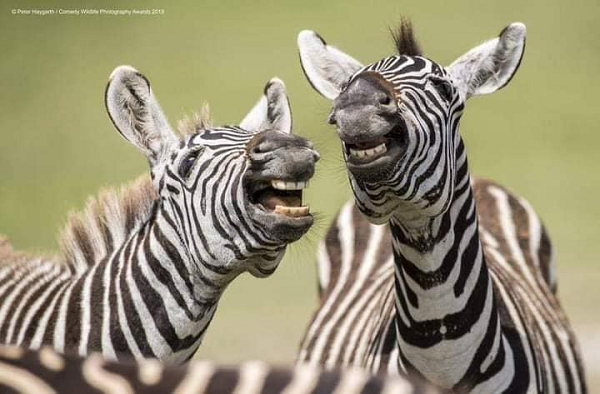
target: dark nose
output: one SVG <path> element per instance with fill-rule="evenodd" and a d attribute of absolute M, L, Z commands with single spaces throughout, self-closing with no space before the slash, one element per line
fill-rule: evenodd
<path fill-rule="evenodd" d="M 267 131 L 259 134 L 250 141 L 248 148 L 248 153 L 251 163 L 251 171 L 255 173 L 260 173 L 261 177 L 277 179 L 302 180 L 307 180 L 313 176 L 315 168 L 315 163 L 320 159 L 320 155 L 314 148 L 313 144 L 309 141 L 302 137 L 284 133 L 277 131 Z"/>
<path fill-rule="evenodd" d="M 333 109 L 329 118 L 329 123 L 336 125 L 341 139 L 347 142 L 354 143 L 365 142 L 384 135 L 392 129 L 397 123 L 398 107 L 393 89 L 384 82 L 372 77 L 367 76 L 363 77 L 359 76 L 334 100 Z"/>

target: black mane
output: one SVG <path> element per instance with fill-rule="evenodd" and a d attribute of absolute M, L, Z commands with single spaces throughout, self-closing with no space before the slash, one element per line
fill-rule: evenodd
<path fill-rule="evenodd" d="M 423 55 L 420 47 L 414 36 L 412 24 L 409 19 L 402 17 L 399 26 L 395 30 L 390 28 L 391 35 L 394 41 L 397 52 L 399 55 L 416 56 Z"/>

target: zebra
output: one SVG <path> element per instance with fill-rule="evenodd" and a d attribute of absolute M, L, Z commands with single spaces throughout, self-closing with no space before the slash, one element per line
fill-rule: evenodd
<path fill-rule="evenodd" d="M 336 127 L 355 200 L 341 210 L 319 250 L 321 303 L 306 334 L 297 361 L 328 366 L 357 366 L 423 377 L 438 386 L 458 392 L 489 393 L 506 392 L 585 393 L 587 389 L 577 342 L 557 297 L 551 245 L 547 233 L 529 203 L 494 182 L 470 177 L 464 143 L 459 133 L 459 124 L 466 100 L 473 96 L 491 93 L 508 84 L 519 66 L 525 49 L 526 26 L 516 22 L 505 27 L 497 37 L 473 48 L 446 67 L 422 56 L 409 21 L 404 19 L 394 37 L 398 53 L 366 66 L 325 41 L 314 31 L 302 31 L 297 38 L 303 71 L 313 88 L 334 103 L 327 121 Z"/>
<path fill-rule="evenodd" d="M 218 394 L 233 393 L 260 394 L 290 393 L 301 394 L 317 393 L 372 394 L 437 394 L 442 392 L 422 381 L 410 380 L 396 376 L 372 375 L 363 370 L 355 368 L 332 371 L 325 371 L 320 368 L 305 366 L 288 367 L 272 366 L 262 361 L 249 361 L 236 365 L 220 365 L 204 360 L 193 360 L 185 366 L 168 366 L 154 359 L 137 360 L 122 360 L 118 362 L 107 361 L 99 353 L 92 353 L 84 359 L 71 354 L 63 355 L 46 346 L 36 351 L 15 347 L 0 346 L 0 392 L 47 394 L 76 392 L 82 394 L 97 392 L 131 394 L 135 393 Z"/>
<path fill-rule="evenodd" d="M 34 348 L 49 345 L 61 353 L 69 351 L 83 356 L 95 350 L 112 361 L 126 354 L 138 358 L 157 358 L 168 363 L 181 363 L 193 357 L 213 317 L 223 291 L 235 277 L 246 271 L 257 277 L 266 277 L 273 273 L 282 259 L 287 245 L 301 238 L 314 222 L 308 206 L 302 205 L 302 193 L 313 173 L 319 155 L 308 140 L 291 134 L 292 122 L 289 102 L 283 82 L 276 78 L 268 82 L 260 99 L 238 126 L 212 127 L 204 115 L 183 123 L 181 137 L 172 130 L 154 95 L 147 78 L 130 66 L 120 66 L 111 74 L 105 93 L 106 109 L 117 131 L 145 155 L 150 167 L 150 177 L 144 176 L 118 190 L 105 190 L 89 201 L 83 213 L 72 215 L 60 239 L 62 253 L 59 257 L 37 256 L 11 251 L 5 241 L 0 256 L 0 343 Z"/>

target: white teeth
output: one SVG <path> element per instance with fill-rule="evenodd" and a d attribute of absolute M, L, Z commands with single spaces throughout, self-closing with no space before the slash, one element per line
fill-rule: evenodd
<path fill-rule="evenodd" d="M 350 155 L 351 156 L 357 158 L 365 158 L 374 156 L 381 153 L 385 153 L 387 150 L 385 143 L 383 143 L 379 145 L 374 147 L 374 148 L 362 150 L 356 150 L 351 148 L 349 149 Z"/>
<path fill-rule="evenodd" d="M 292 206 L 276 205 L 273 211 L 275 213 L 283 215 L 290 217 L 301 217 L 309 215 L 309 206 L 298 206 L 300 207 Z M 274 189 L 281 190 L 301 190 L 308 187 L 308 181 L 292 182 L 288 182 L 280 180 L 272 180 L 271 185 Z"/>
<path fill-rule="evenodd" d="M 308 187 L 308 181 L 300 182 L 289 182 L 278 180 L 273 180 L 271 181 L 271 185 L 274 189 L 281 190 L 301 190 L 307 187 Z"/>
<path fill-rule="evenodd" d="M 298 217 L 305 216 L 309 214 L 309 207 L 307 206 L 295 207 L 291 207 L 279 205 L 276 205 L 274 212 L 277 213 L 292 217 Z"/>

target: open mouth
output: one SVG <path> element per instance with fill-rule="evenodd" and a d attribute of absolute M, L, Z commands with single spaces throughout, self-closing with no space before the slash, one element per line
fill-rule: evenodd
<path fill-rule="evenodd" d="M 250 202 L 260 209 L 267 212 L 282 215 L 291 218 L 302 218 L 310 215 L 309 206 L 302 206 L 302 197 L 303 191 L 308 185 L 308 181 L 269 180 L 265 181 L 256 182 L 249 186 L 249 198 Z"/>
<path fill-rule="evenodd" d="M 404 152 L 406 145 L 406 133 L 401 126 L 395 126 L 393 129 L 383 136 L 374 139 L 369 141 L 363 141 L 359 143 L 353 143 L 343 142 L 344 148 L 348 162 L 354 166 L 362 166 L 377 162 L 382 158 L 392 156 L 396 157 Z"/>
<path fill-rule="evenodd" d="M 387 152 L 387 138 L 382 137 L 375 140 L 361 143 L 352 144 L 346 143 L 345 145 L 348 155 L 355 160 L 361 162 L 369 162 L 383 155 Z"/>

